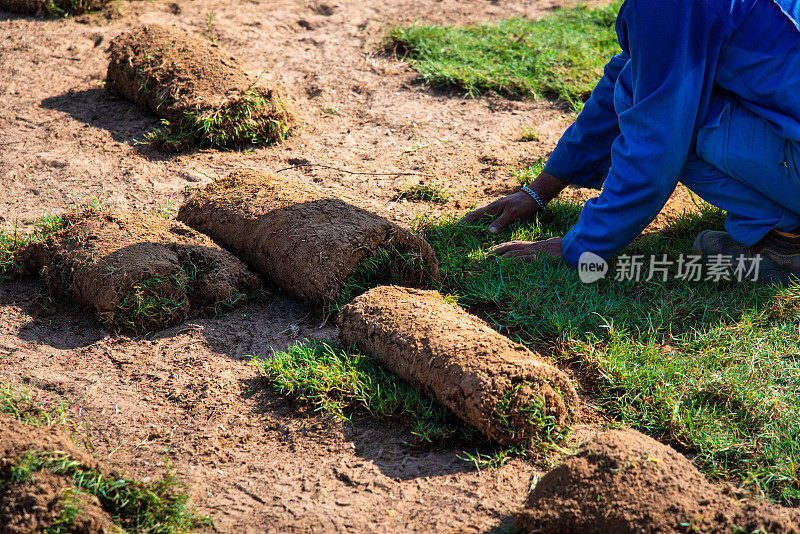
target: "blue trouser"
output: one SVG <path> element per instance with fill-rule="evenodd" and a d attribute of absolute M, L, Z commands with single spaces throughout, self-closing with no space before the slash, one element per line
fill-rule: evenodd
<path fill-rule="evenodd" d="M 800 143 L 781 138 L 770 123 L 754 114 L 733 100 L 723 102 L 718 115 L 698 132 L 696 154 L 686 163 L 681 176 L 681 182 L 706 201 L 728 212 L 725 227 L 734 240 L 746 246 L 753 245 L 771 230 L 792 231 L 800 226 Z"/>

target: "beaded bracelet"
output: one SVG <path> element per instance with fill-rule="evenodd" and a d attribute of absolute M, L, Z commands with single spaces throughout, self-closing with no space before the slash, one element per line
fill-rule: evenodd
<path fill-rule="evenodd" d="M 529 194 L 532 197 L 542 210 L 546 209 L 545 208 L 545 204 L 542 201 L 538 194 L 525 184 L 522 188 L 522 190 Z"/>

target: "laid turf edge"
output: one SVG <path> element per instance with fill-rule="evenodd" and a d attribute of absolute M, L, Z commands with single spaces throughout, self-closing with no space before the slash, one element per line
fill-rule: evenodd
<path fill-rule="evenodd" d="M 583 285 L 576 272 L 557 260 L 542 259 L 530 262 L 503 261 L 485 254 L 493 245 L 512 240 L 534 241 L 563 235 L 578 220 L 580 205 L 555 200 L 537 220 L 516 224 L 498 236 L 486 232 L 487 222 L 459 226 L 454 218 L 419 218 L 412 228 L 423 235 L 436 252 L 442 279 L 440 291 L 452 294 L 459 304 L 487 320 L 504 334 L 523 343 L 545 348 L 563 364 L 574 368 L 586 397 L 614 422 L 632 427 L 692 455 L 694 462 L 710 479 L 734 483 L 753 493 L 790 505 L 800 502 L 800 359 L 800 283 L 782 287 L 757 285 L 745 282 L 704 280 L 694 281 L 675 280 L 677 265 L 670 266 L 668 282 L 657 275 L 647 282 L 649 257 L 674 259 L 691 253 L 693 240 L 702 229 L 723 229 L 724 213 L 698 201 L 697 210 L 675 218 L 661 231 L 643 236 L 611 261 L 608 279 Z M 614 273 L 622 269 L 623 255 L 643 257 L 642 281 L 614 280 Z"/>

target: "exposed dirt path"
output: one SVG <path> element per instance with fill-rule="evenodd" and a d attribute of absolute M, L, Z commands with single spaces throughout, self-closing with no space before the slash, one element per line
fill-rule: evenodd
<path fill-rule="evenodd" d="M 419 20 L 453 23 L 478 22 L 516 15 L 537 16 L 561 2 L 554 0 L 345 0 L 330 4 L 296 1 L 159 1 L 120 3 L 121 18 L 41 20 L 0 12 L 0 190 L 0 224 L 28 228 L 31 219 L 86 202 L 93 196 L 114 209 L 138 209 L 155 203 L 179 205 L 187 191 L 207 184 L 213 177 L 243 166 L 272 171 L 300 163 L 319 163 L 351 171 L 389 175 L 353 174 L 315 167 L 286 171 L 300 181 L 312 182 L 402 223 L 421 212 L 458 213 L 511 190 L 517 182 L 507 170 L 548 155 L 572 116 L 551 103 L 487 98 L 473 101 L 426 88 L 406 65 L 377 53 L 375 45 L 389 24 Z M 219 531 L 483 531 L 504 524 L 521 506 L 538 470 L 519 459 L 499 470 L 478 472 L 458 457 L 465 446 L 431 450 L 415 447 L 407 428 L 364 420 L 349 425 L 305 413 L 260 386 L 247 356 L 284 348 L 298 338 L 334 338 L 333 329 L 318 329 L 318 316 L 295 300 L 279 295 L 265 304 L 253 304 L 222 318 L 189 322 L 148 339 L 112 338 L 90 315 L 68 303 L 50 303 L 42 280 L 0 284 L 0 380 L 31 388 L 36 399 L 54 404 L 69 399 L 68 411 L 101 458 L 135 476 L 146 477 L 168 462 L 190 486 L 200 510 L 213 516 Z M 166 156 L 135 142 L 159 121 L 127 101 L 108 98 L 103 88 L 107 63 L 104 51 L 111 39 L 128 28 L 155 21 L 208 33 L 255 70 L 285 87 L 306 123 L 300 133 L 283 146 L 245 152 L 195 151 Z M 400 172 L 423 173 L 455 194 L 446 206 L 433 206 L 392 200 L 403 186 L 420 177 L 395 175 Z M 539 142 L 519 142 L 524 127 L 536 128 Z M 567 194 L 587 199 L 589 192 L 574 189 Z M 682 193 L 669 213 L 686 205 Z"/>

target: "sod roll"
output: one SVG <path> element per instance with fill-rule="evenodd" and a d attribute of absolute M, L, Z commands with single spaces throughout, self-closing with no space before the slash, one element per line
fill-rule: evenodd
<path fill-rule="evenodd" d="M 438 279 L 438 268 L 432 248 L 423 238 L 378 215 L 332 197 L 319 189 L 280 175 L 242 169 L 220 178 L 192 196 L 179 210 L 178 219 L 209 236 L 242 259 L 252 268 L 296 296 L 312 304 L 328 303 L 336 300 L 349 276 L 361 262 L 373 256 L 380 250 L 390 249 L 400 254 L 403 259 L 388 267 L 396 270 L 396 276 L 407 284 L 419 284 L 429 278 Z"/>
<path fill-rule="evenodd" d="M 244 63 L 209 40 L 177 28 L 158 25 L 149 25 L 121 34 L 112 41 L 108 49 L 109 61 L 106 84 L 107 91 L 127 98 L 169 121 L 159 135 L 149 137 L 164 148 L 178 150 L 191 143 L 212 146 L 280 143 L 288 134 L 296 122 L 281 91 L 262 82 L 259 75 L 247 72 Z"/>
<path fill-rule="evenodd" d="M 342 309 L 339 321 L 340 339 L 375 358 L 392 372 L 420 389 L 490 438 L 502 444 L 517 444 L 535 440 L 555 440 L 578 413 L 578 398 L 570 381 L 561 371 L 537 354 L 499 334 L 480 319 L 447 302 L 438 292 L 387 286 L 371 289 Z"/>
<path fill-rule="evenodd" d="M 222 311 L 243 300 L 246 294 L 260 287 L 258 279 L 240 260 L 214 243 L 211 239 L 180 223 L 154 215 L 144 215 L 113 211 L 88 210 L 63 216 L 62 228 L 42 242 L 30 246 L 21 253 L 30 270 L 42 272 L 51 291 L 60 295 L 70 295 L 78 301 L 95 309 L 102 321 L 112 328 L 139 333 L 172 326 L 188 318 Z"/>

